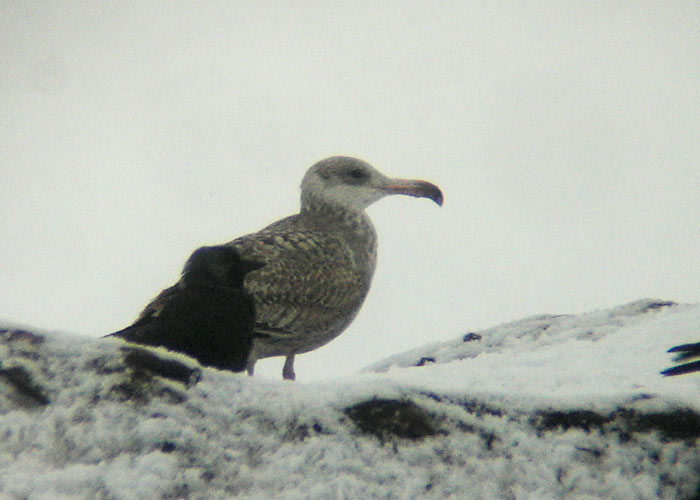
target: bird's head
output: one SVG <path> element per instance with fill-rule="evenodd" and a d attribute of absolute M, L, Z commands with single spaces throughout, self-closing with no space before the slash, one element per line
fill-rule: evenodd
<path fill-rule="evenodd" d="M 440 205 L 444 202 L 441 190 L 433 184 L 426 181 L 391 178 L 386 176 L 364 161 L 356 158 L 341 156 L 335 156 L 320 161 L 309 169 L 302 180 L 301 191 L 302 211 L 319 203 L 325 203 L 345 206 L 359 211 L 363 210 L 376 201 L 388 195 L 397 194 L 428 198 Z"/>

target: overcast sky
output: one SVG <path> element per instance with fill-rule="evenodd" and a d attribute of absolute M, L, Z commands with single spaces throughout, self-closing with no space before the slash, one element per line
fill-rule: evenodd
<path fill-rule="evenodd" d="M 0 319 L 97 337 L 128 325 L 152 297 L 175 281 L 189 253 L 202 244 L 223 243 L 298 210 L 299 183 L 308 165 L 335 153 L 361 157 L 388 175 L 428 179 L 444 188 L 445 206 L 407 197 L 386 198 L 369 209 L 379 235 L 379 262 L 372 289 L 360 315 L 345 333 L 328 346 L 296 360 L 299 381 L 346 375 L 393 353 L 533 314 L 582 312 L 647 297 L 700 302 L 700 2 L 503 1 L 487 2 L 2 2 L 0 7 Z M 259 363 L 257 373 L 280 379 L 281 359 Z"/>

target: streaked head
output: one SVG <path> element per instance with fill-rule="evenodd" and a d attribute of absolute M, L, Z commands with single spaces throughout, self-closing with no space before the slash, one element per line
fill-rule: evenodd
<path fill-rule="evenodd" d="M 319 202 L 343 205 L 358 210 L 363 210 L 371 204 L 387 195 L 398 194 L 428 198 L 442 206 L 443 196 L 439 188 L 433 184 L 426 181 L 391 178 L 386 176 L 364 161 L 356 158 L 341 156 L 334 156 L 318 162 L 309 169 L 303 179 L 301 186 L 302 210 Z"/>

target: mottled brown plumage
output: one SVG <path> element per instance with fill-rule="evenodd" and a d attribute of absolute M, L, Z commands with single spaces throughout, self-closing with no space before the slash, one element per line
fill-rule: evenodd
<path fill-rule="evenodd" d="M 243 290 L 246 297 L 251 297 L 254 305 L 253 345 L 248 357 L 247 370 L 252 375 L 257 359 L 275 356 L 286 356 L 283 373 L 284 379 L 294 379 L 293 356 L 318 348 L 342 333 L 355 317 L 369 290 L 376 263 L 376 232 L 364 209 L 385 195 L 398 194 L 429 198 L 442 205 L 442 194 L 436 186 L 427 182 L 387 178 L 364 161 L 348 157 L 331 157 L 315 164 L 307 172 L 301 184 L 301 213 L 280 220 L 261 230 L 229 242 L 224 246 L 235 249 L 242 262 L 258 262 L 262 267 L 245 273 Z M 141 314 L 150 316 L 171 302 L 181 289 L 177 285 L 162 292 Z"/>

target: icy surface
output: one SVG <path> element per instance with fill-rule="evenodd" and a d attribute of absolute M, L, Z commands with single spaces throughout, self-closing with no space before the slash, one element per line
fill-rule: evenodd
<path fill-rule="evenodd" d="M 320 383 L 284 383 L 205 369 L 187 385 L 124 366 L 124 344 L 115 340 L 97 340 L 0 324 L 0 499 L 156 499 L 160 498 L 329 499 L 373 498 L 574 499 L 697 498 L 700 460 L 697 446 L 700 404 L 700 375 L 662 378 L 658 372 L 672 363 L 666 349 L 677 344 L 700 340 L 700 307 L 646 300 L 577 316 L 540 316 L 496 327 L 392 357 L 351 378 Z M 373 401 L 386 410 L 397 400 L 413 410 L 409 418 L 396 409 L 396 419 L 426 417 L 430 435 L 406 437 L 389 424 L 374 433 L 371 420 L 365 428 L 348 409 Z M 193 368 L 197 366 L 182 356 L 171 356 Z"/>

